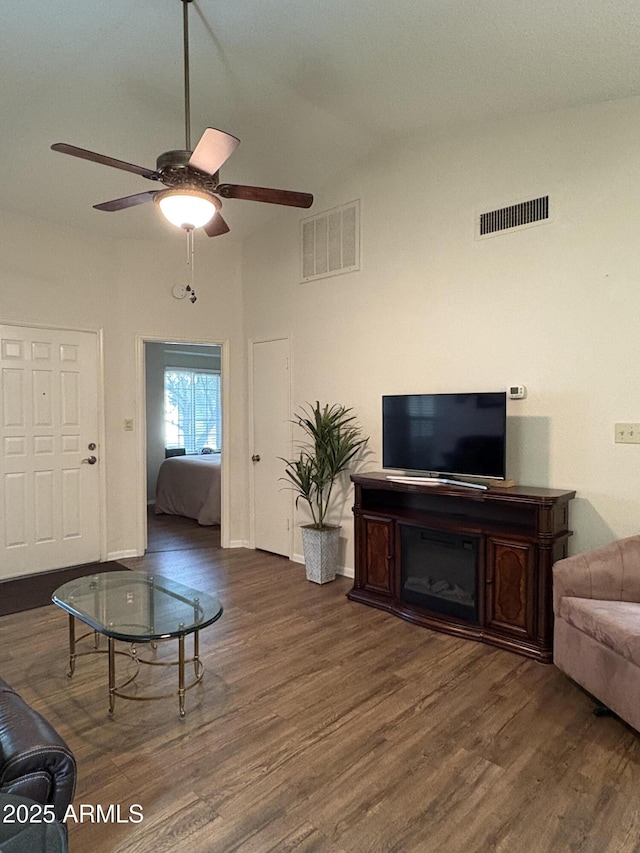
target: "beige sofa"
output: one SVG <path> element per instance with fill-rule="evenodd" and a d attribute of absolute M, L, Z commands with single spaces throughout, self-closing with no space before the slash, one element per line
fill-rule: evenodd
<path fill-rule="evenodd" d="M 604 705 L 640 732 L 640 536 L 632 536 L 595 550 L 560 560 L 553 566 L 554 630 L 554 663 Z"/>

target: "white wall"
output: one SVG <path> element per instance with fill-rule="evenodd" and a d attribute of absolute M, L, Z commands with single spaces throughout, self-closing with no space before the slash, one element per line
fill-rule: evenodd
<path fill-rule="evenodd" d="M 107 474 L 107 556 L 114 558 L 135 552 L 139 541 L 138 518 L 147 498 L 142 485 L 145 462 L 140 457 L 140 408 L 136 345 L 138 336 L 145 335 L 162 340 L 191 340 L 195 342 L 229 342 L 230 433 L 227 447 L 231 482 L 243 484 L 246 478 L 246 349 L 243 335 L 239 248 L 223 239 L 196 241 L 197 303 L 172 298 L 171 287 L 184 278 L 184 244 L 179 232 L 159 242 L 109 241 L 0 211 L 0 322 L 15 322 L 85 329 L 103 329 L 104 355 L 106 444 L 104 456 Z M 248 539 L 245 488 L 232 488 L 229 539 L 240 542 Z M 134 418 L 134 432 L 124 432 L 124 419 Z"/>
<path fill-rule="evenodd" d="M 298 211 L 288 211 L 240 247 L 221 239 L 196 241 L 197 303 L 172 299 L 171 286 L 183 278 L 184 248 L 180 234 L 157 242 L 109 241 L 0 211 L 0 321 L 103 330 L 106 392 L 107 538 L 109 557 L 133 552 L 137 546 L 136 514 L 145 498 L 139 484 L 139 412 L 136 342 L 139 337 L 229 343 L 230 428 L 228 438 L 231 489 L 230 540 L 248 540 L 247 339 L 292 335 L 294 404 L 318 400 L 354 406 L 372 442 L 368 470 L 380 468 L 380 398 L 383 393 L 497 389 L 516 382 L 528 386 L 527 400 L 509 403 L 508 475 L 520 483 L 578 490 L 572 509 L 573 552 L 638 532 L 640 446 L 613 444 L 613 423 L 640 420 L 639 358 L 640 266 L 637 243 L 640 226 L 640 100 L 632 99 L 430 135 L 426 133 L 379 152 L 317 194 L 314 212 L 361 198 L 363 267 L 360 272 L 299 285 Z M 473 216 L 480 210 L 549 192 L 557 207 L 554 222 L 483 241 L 473 240 Z M 344 529 L 343 563 L 354 565 L 350 490 L 346 489 L 340 509 Z M 135 432 L 124 432 L 124 418 L 135 418 Z"/>
<path fill-rule="evenodd" d="M 361 198 L 362 271 L 300 285 L 297 223 L 283 220 L 246 242 L 243 251 L 246 331 L 251 338 L 289 331 L 293 342 L 293 404 L 316 400 L 353 405 L 371 439 L 372 455 L 365 468 L 376 471 L 381 465 L 381 395 L 385 393 L 492 390 L 516 383 L 528 386 L 527 399 L 509 402 L 508 475 L 521 484 L 578 490 L 572 506 L 573 553 L 638 531 L 640 515 L 640 446 L 614 445 L 614 421 L 640 421 L 640 333 L 640 261 L 637 247 L 640 228 L 640 100 L 632 99 L 416 137 L 381 151 L 318 195 L 312 213 Z M 549 193 L 556 208 L 552 223 L 480 241 L 473 240 L 475 213 Z M 353 567 L 351 501 L 348 495 L 342 504 L 345 564 Z"/>

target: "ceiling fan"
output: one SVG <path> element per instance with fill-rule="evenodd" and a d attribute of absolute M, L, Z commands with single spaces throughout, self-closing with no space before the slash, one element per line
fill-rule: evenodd
<path fill-rule="evenodd" d="M 192 0 L 180 0 L 183 5 L 185 123 L 185 149 L 163 152 L 157 159 L 155 171 L 65 143 L 56 143 L 51 146 L 52 150 L 137 174 L 164 185 L 166 189 L 142 192 L 95 205 L 95 209 L 112 212 L 125 209 L 153 200 L 171 223 L 188 231 L 202 226 L 208 236 L 218 236 L 231 230 L 219 212 L 222 206 L 221 199 L 238 199 L 303 208 L 310 208 L 314 197 L 308 193 L 236 184 L 219 183 L 219 170 L 240 143 L 234 135 L 211 127 L 207 127 L 195 148 L 191 151 L 189 64 L 188 7 Z"/>

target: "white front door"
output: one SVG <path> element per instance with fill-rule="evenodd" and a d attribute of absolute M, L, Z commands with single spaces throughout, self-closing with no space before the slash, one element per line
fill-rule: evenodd
<path fill-rule="evenodd" d="M 252 352 L 252 366 L 253 448 L 252 452 L 254 547 L 289 557 L 291 550 L 291 518 L 292 494 L 281 479 L 284 475 L 284 464 L 279 457 L 288 458 L 290 453 L 290 439 L 291 431 L 290 416 L 289 339 L 254 342 Z"/>
<path fill-rule="evenodd" d="M 100 485 L 98 335 L 94 333 L 0 325 L 0 402 L 1 406 L 0 459 L 0 579 L 100 560 Z"/>

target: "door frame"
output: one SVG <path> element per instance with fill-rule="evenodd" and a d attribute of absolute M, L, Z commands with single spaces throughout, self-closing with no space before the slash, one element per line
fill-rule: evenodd
<path fill-rule="evenodd" d="M 138 494 L 136 527 L 137 531 L 137 551 L 140 556 L 145 553 L 148 543 L 147 516 L 147 449 L 146 408 L 146 362 L 145 347 L 146 343 L 162 343 L 181 344 L 193 346 L 218 346 L 221 351 L 221 388 L 222 410 L 222 430 L 223 440 L 221 456 L 221 548 L 230 548 L 229 511 L 230 478 L 229 471 L 229 451 L 227 438 L 230 434 L 229 426 L 230 422 L 230 392 L 228 379 L 229 373 L 229 339 L 219 340 L 205 339 L 201 336 L 190 338 L 181 335 L 174 338 L 168 335 L 159 335 L 137 334 L 136 339 L 136 376 L 137 392 L 136 399 L 137 411 L 136 420 L 138 424 L 137 465 Z"/>
<path fill-rule="evenodd" d="M 108 561 L 107 524 L 106 515 L 107 511 L 106 470 L 107 463 L 106 442 L 106 426 L 104 397 L 105 393 L 104 370 L 104 328 L 91 329 L 65 325 L 54 325 L 34 322 L 14 320 L 4 320 L 0 317 L 0 325 L 26 329 L 30 328 L 55 331 L 85 333 L 95 336 L 96 347 L 97 389 L 96 387 L 98 409 L 97 414 L 98 436 L 98 447 L 100 451 L 100 463 L 98 467 L 98 532 L 99 562 Z"/>
<path fill-rule="evenodd" d="M 291 420 L 292 413 L 293 369 L 292 344 L 291 334 L 286 333 L 260 337 L 248 339 L 248 416 L 249 420 L 248 427 L 250 454 L 255 452 L 254 411 L 254 348 L 256 344 L 267 343 L 278 341 L 286 341 L 288 345 L 289 370 L 288 375 L 288 406 L 289 416 Z M 249 547 L 255 550 L 255 489 L 254 468 L 251 464 L 251 473 L 249 477 L 249 508 L 250 539 Z M 294 553 L 294 533 L 295 525 L 294 498 L 292 492 L 291 499 L 290 517 L 292 522 L 289 532 L 289 552 L 287 556 L 291 561 Z M 291 454 L 293 435 L 292 425 L 290 425 L 288 441 L 289 449 L 289 457 Z"/>

